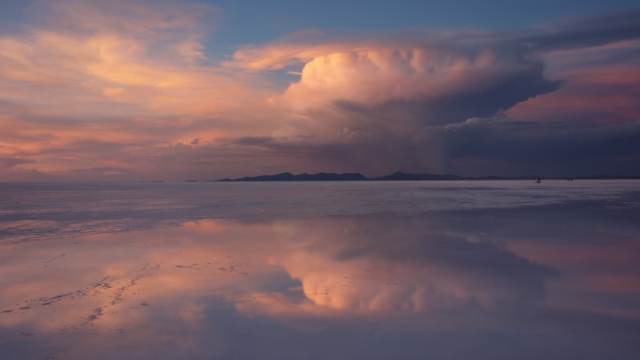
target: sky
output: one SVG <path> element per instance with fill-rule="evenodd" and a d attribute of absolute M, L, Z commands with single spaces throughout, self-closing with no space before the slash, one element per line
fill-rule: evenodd
<path fill-rule="evenodd" d="M 375 176 L 399 170 L 426 173 L 450 173 L 472 176 L 498 175 L 577 176 L 601 174 L 640 175 L 640 18 L 640 8 L 635 1 L 322 1 L 129 1 L 65 0 L 31 1 L 5 0 L 0 5 L 0 181 L 99 180 L 166 180 L 207 179 L 281 172 L 359 172 Z"/>

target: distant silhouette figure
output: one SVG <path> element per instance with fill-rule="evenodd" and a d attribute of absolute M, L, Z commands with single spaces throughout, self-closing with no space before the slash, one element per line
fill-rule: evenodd
<path fill-rule="evenodd" d="M 542 180 L 540 179 L 542 178 L 537 178 L 536 181 L 537 184 L 540 184 Z"/>

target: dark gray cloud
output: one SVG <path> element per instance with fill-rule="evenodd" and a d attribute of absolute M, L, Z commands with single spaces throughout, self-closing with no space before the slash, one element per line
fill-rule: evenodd
<path fill-rule="evenodd" d="M 469 78 L 467 82 L 444 94 L 437 96 L 418 97 L 411 100 L 391 100 L 378 105 L 369 106 L 352 103 L 348 101 L 338 101 L 337 104 L 342 110 L 353 113 L 360 113 L 359 117 L 378 118 L 383 119 L 387 122 L 392 122 L 392 117 L 400 117 L 412 120 L 419 124 L 437 125 L 462 122 L 471 117 L 491 116 L 530 98 L 557 90 L 561 84 L 557 81 L 551 81 L 544 78 L 543 73 L 544 67 L 542 63 L 532 62 L 523 62 L 521 69 L 500 74 L 474 74 L 478 77 L 474 79 Z"/>
<path fill-rule="evenodd" d="M 336 100 L 325 109 L 315 109 L 307 114 L 317 126 L 301 131 L 294 136 L 247 138 L 239 139 L 236 144 L 302 160 L 307 157 L 308 170 L 358 171 L 377 174 L 398 170 L 449 173 L 468 175 L 527 175 L 566 176 L 607 174 L 614 175 L 640 175 L 637 164 L 640 160 L 640 108 L 636 105 L 640 90 L 635 79 L 639 79 L 640 46 L 631 40 L 640 40 L 640 8 L 629 11 L 582 19 L 574 19 L 521 33 L 508 33 L 486 36 L 476 43 L 454 36 L 454 53 L 474 60 L 483 51 L 491 50 L 503 70 L 499 72 L 472 71 L 466 74 L 465 83 L 449 83 L 436 95 L 418 93 L 412 97 L 373 103 L 343 99 Z M 565 50 L 558 56 L 556 50 Z"/>
<path fill-rule="evenodd" d="M 521 31 L 416 33 L 333 39 L 323 36 L 306 37 L 238 50 L 230 64 L 207 69 L 252 80 L 235 84 L 243 89 L 257 82 L 261 91 L 246 97 L 227 90 L 221 78 L 202 79 L 201 74 L 177 66 L 175 76 L 189 74 L 186 88 L 179 95 L 151 96 L 144 111 L 121 99 L 115 105 L 105 102 L 104 96 L 123 96 L 125 89 L 103 85 L 96 94 L 98 99 L 80 100 L 75 92 L 67 94 L 74 104 L 102 104 L 72 111 L 57 100 L 32 94 L 45 88 L 35 83 L 24 99 L 38 99 L 37 106 L 17 98 L 0 99 L 0 105 L 10 115 L 0 120 L 7 158 L 0 161 L 4 178 L 29 178 L 30 171 L 47 171 L 57 178 L 78 179 L 102 178 L 106 173 L 116 178 L 157 179 L 208 179 L 277 172 L 356 171 L 378 176 L 395 170 L 471 175 L 585 175 L 601 173 L 639 175 L 634 165 L 638 158 L 636 121 L 640 121 L 640 44 L 639 9 L 624 12 L 567 21 Z M 157 30 L 155 22 L 140 24 L 126 16 L 123 27 L 138 35 Z M 96 30 L 111 29 L 109 11 L 97 17 Z M 298 79 L 259 71 L 304 70 Z M 183 101 L 188 111 L 175 113 L 163 105 Z M 25 73 L 36 74 L 45 67 L 37 61 Z M 35 39 L 25 36 L 22 40 L 37 49 L 47 44 L 34 44 Z M 184 23 L 168 21 L 168 30 Z M 216 99 L 226 99 L 218 112 Z M 215 87 L 216 93 L 200 91 Z M 58 64 L 50 73 L 58 74 Z M 155 85 L 155 75 L 148 79 Z"/>
<path fill-rule="evenodd" d="M 271 138 L 244 138 L 238 140 L 238 144 L 259 148 L 275 156 L 298 157 L 301 161 L 311 158 L 314 165 L 323 169 L 355 170 L 377 174 L 398 170 L 439 172 L 473 176 L 499 175 L 508 176 L 533 175 L 545 176 L 640 175 L 640 169 L 636 166 L 640 160 L 640 123 L 610 123 L 578 121 L 546 122 L 519 121 L 499 117 L 495 118 L 477 118 L 458 124 L 441 127 L 427 127 L 412 136 L 383 130 L 373 131 L 369 128 L 351 141 L 319 143 Z"/>
<path fill-rule="evenodd" d="M 12 157 L 0 157 L 0 169 L 3 170 L 10 169 L 14 167 L 22 164 L 26 164 L 32 162 L 31 160 Z"/>
<path fill-rule="evenodd" d="M 516 39 L 531 50 L 543 51 L 578 48 L 601 45 L 620 41 L 638 39 L 640 35 L 640 8 L 636 8 L 598 16 L 579 19 L 574 19 L 544 27 L 537 33 Z"/>
<path fill-rule="evenodd" d="M 499 118 L 470 120 L 465 123 L 447 128 L 442 134 L 446 153 L 452 158 L 458 159 L 458 169 L 464 172 L 465 160 L 475 160 L 486 169 L 474 168 L 465 170 L 472 173 L 482 171 L 486 174 L 505 171 L 512 174 L 538 174 L 558 176 L 606 174 L 617 175 L 640 175 L 640 170 L 636 165 L 640 157 L 640 123 L 598 123 L 582 121 L 554 122 L 523 122 Z M 503 164 L 510 164 L 511 169 L 505 169 Z M 485 167 L 493 162 L 493 167 Z"/>

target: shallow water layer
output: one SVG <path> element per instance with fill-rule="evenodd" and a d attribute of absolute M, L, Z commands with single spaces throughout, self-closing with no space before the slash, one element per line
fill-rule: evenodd
<path fill-rule="evenodd" d="M 457 181 L 451 182 L 285 183 L 0 184 L 0 359 L 508 359 L 637 359 L 640 349 L 640 181 L 546 181 L 539 185 L 528 181 Z"/>

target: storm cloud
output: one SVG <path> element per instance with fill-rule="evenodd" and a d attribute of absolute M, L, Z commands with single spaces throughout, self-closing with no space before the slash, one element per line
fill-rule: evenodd
<path fill-rule="evenodd" d="M 422 172 L 453 172 L 465 175 L 570 175 L 607 173 L 621 175 L 639 175 L 633 164 L 638 159 L 637 136 L 640 89 L 640 31 L 635 10 L 560 22 L 520 30 L 484 31 L 458 30 L 336 35 L 313 32 L 296 34 L 272 42 L 241 46 L 221 62 L 210 56 L 205 44 L 219 9 L 199 4 L 177 7 L 169 1 L 147 6 L 142 2 L 105 4 L 62 0 L 35 9 L 31 28 L 0 34 L 0 51 L 0 157 L 13 160 L 0 168 L 3 180 L 26 180 L 40 178 L 77 179 L 162 179 L 213 178 L 285 171 L 358 171 L 373 175 L 399 170 Z"/>

